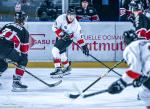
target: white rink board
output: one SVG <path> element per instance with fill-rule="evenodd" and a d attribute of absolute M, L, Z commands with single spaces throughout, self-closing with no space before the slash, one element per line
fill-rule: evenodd
<path fill-rule="evenodd" d="M 81 24 L 83 37 L 84 37 L 87 43 L 89 43 L 88 47 L 90 48 L 90 53 L 94 56 L 98 58 L 102 61 L 118 61 L 122 59 L 122 52 L 125 47 L 124 43 L 122 41 L 123 38 L 122 37 L 123 31 L 133 28 L 131 23 L 125 22 L 91 22 L 93 23 L 85 22 L 87 23 L 83 22 Z M 53 22 L 29 22 L 25 25 L 28 30 L 30 34 L 30 42 L 31 48 L 29 52 L 29 60 L 30 62 L 35 61 L 39 61 L 43 62 L 52 61 L 53 59 L 52 55 L 51 50 L 55 42 L 55 35 L 51 28 L 52 28 L 52 26 Z M 76 49 L 76 46 L 71 45 L 68 50 L 68 52 L 69 60 L 76 61 L 96 61 L 91 58 L 88 58 Z M 5 24 L 8 22 L 0 22 L 0 28 Z"/>

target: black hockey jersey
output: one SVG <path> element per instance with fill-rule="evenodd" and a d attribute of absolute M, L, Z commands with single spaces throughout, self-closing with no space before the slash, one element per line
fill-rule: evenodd
<path fill-rule="evenodd" d="M 85 9 L 81 7 L 76 7 L 76 10 L 75 8 L 77 16 L 76 17 L 78 21 L 99 21 L 99 17 L 96 12 L 96 10 L 92 7 L 87 7 L 87 9 Z"/>
<path fill-rule="evenodd" d="M 1 37 L 5 37 L 6 39 L 7 40 L 8 40 L 14 43 L 14 48 L 25 54 L 27 54 L 27 53 L 29 49 L 29 34 L 27 30 L 22 26 L 16 23 L 10 23 L 8 24 L 7 24 L 3 27 L 2 28 L 0 31 L 0 35 Z"/>
<path fill-rule="evenodd" d="M 139 37 L 143 37 L 147 39 L 150 39 L 150 22 L 149 18 L 147 18 L 142 12 L 138 12 L 140 13 L 136 16 L 135 17 L 133 24 L 136 30 L 136 34 L 137 33 Z"/>

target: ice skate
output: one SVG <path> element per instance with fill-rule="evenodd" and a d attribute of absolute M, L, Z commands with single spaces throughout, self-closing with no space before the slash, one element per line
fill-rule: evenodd
<path fill-rule="evenodd" d="M 56 69 L 55 67 L 55 71 L 51 73 L 50 72 L 50 77 L 53 78 L 62 78 L 63 77 L 63 73 L 61 67 L 57 67 Z"/>
<path fill-rule="evenodd" d="M 71 70 L 71 65 L 68 66 L 63 68 L 65 69 L 62 70 L 63 73 L 63 77 L 64 76 L 71 74 L 70 72 Z"/>
<path fill-rule="evenodd" d="M 22 77 L 13 75 L 13 80 L 12 89 L 13 87 L 12 91 L 15 92 L 23 92 L 27 91 L 27 86 L 22 84 L 21 82 L 21 78 Z"/>

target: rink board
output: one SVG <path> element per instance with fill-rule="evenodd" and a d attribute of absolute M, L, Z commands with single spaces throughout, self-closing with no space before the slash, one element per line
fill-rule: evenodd
<path fill-rule="evenodd" d="M 105 68 L 105 66 L 98 62 L 72 62 L 72 67 L 75 68 Z M 53 68 L 54 66 L 53 62 L 29 62 L 28 65 L 29 68 Z M 117 62 L 102 62 L 109 67 L 110 67 L 114 66 Z M 127 64 L 123 62 L 117 66 L 115 67 L 118 68 L 126 68 L 127 66 Z M 14 67 L 14 66 L 10 64 L 9 67 Z"/>
<path fill-rule="evenodd" d="M 88 44 L 88 48 L 89 48 L 91 54 L 97 58 L 102 61 L 109 61 L 107 62 L 114 61 L 118 61 L 122 59 L 122 53 L 125 47 L 122 36 L 123 32 L 132 28 L 133 28 L 131 23 L 127 22 L 83 22 L 79 24 L 81 24 L 82 31 L 82 36 Z M 56 36 L 52 29 L 53 22 L 27 22 L 25 26 L 29 32 L 30 34 L 30 45 L 29 58 L 29 62 L 51 62 L 53 61 L 53 57 L 51 52 L 52 48 L 54 45 Z M 67 53 L 68 57 L 70 61 L 87 62 L 96 62 L 93 58 L 85 56 L 80 49 L 78 49 L 76 45 L 73 44 L 68 48 Z M 0 22 L 0 28 L 5 24 L 9 22 Z"/>

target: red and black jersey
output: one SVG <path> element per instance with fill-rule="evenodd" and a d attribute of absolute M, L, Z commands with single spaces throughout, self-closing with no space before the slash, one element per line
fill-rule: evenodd
<path fill-rule="evenodd" d="M 0 35 L 6 38 L 6 40 L 8 40 L 14 43 L 14 48 L 18 49 L 18 51 L 19 49 L 21 53 L 26 54 L 27 54 L 27 53 L 29 49 L 29 34 L 27 30 L 25 29 L 26 28 L 16 23 L 8 23 L 10 24 L 6 24 L 0 31 Z"/>
<path fill-rule="evenodd" d="M 150 21 L 143 13 L 139 13 L 135 18 L 134 22 L 133 23 L 134 26 L 136 30 L 136 34 L 137 33 L 139 37 L 143 37 L 147 39 L 150 39 Z"/>

